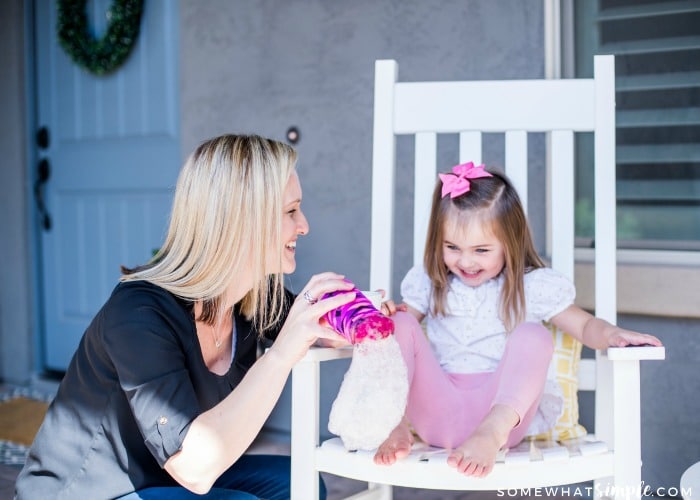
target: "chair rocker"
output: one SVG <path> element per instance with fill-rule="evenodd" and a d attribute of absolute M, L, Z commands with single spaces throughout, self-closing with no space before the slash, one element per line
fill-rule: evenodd
<path fill-rule="evenodd" d="M 547 208 L 551 267 L 574 280 L 574 132 L 594 132 L 595 250 L 595 315 L 616 324 L 616 252 L 615 191 L 615 89 L 613 56 L 595 56 L 593 79 L 436 82 L 397 82 L 398 64 L 391 60 L 376 60 L 375 71 L 371 232 L 370 289 L 384 288 L 391 297 L 393 243 L 396 136 L 409 134 L 415 137 L 414 263 L 421 263 L 432 191 L 437 175 L 437 134 L 459 134 L 459 161 L 482 162 L 482 133 L 505 133 L 505 171 L 517 188 L 527 212 L 528 158 L 527 132 L 547 132 L 550 167 L 547 177 Z M 318 498 L 318 472 L 323 472 L 367 482 L 368 489 L 349 498 L 392 499 L 392 485 L 425 489 L 452 490 L 520 490 L 595 481 L 590 493 L 597 497 L 634 498 L 641 495 L 640 360 L 665 358 L 664 347 L 635 347 L 598 350 L 594 359 L 581 359 L 578 372 L 579 390 L 595 390 L 595 433 L 569 442 L 526 442 L 516 449 L 501 453 L 492 472 L 485 478 L 465 477 L 446 465 L 446 452 L 427 451 L 416 445 L 410 456 L 389 467 L 374 465 L 372 451 L 347 452 L 338 437 L 319 443 L 319 408 L 320 362 L 352 356 L 352 350 L 313 348 L 293 369 L 291 450 L 292 458 L 292 500 L 312 500 Z"/>

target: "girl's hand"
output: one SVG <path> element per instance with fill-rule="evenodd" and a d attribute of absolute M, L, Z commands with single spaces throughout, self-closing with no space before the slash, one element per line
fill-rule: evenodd
<path fill-rule="evenodd" d="M 397 304 L 392 300 L 390 299 L 383 302 L 380 307 L 380 311 L 386 316 L 390 316 L 394 315 L 398 311 L 402 311 L 406 312 L 408 309 L 405 304 Z M 383 299 L 385 297 L 386 291 L 382 289 L 375 290 L 380 293 Z"/>
<path fill-rule="evenodd" d="M 337 342 L 342 338 L 321 320 L 326 313 L 351 301 L 355 298 L 355 292 L 341 293 L 323 300 L 319 300 L 324 294 L 335 291 L 349 291 L 354 288 L 354 284 L 344 280 L 344 276 L 331 272 L 327 272 L 313 276 L 297 297 L 290 309 L 286 320 L 270 350 L 278 355 L 291 367 L 305 355 L 311 345 L 321 339 L 326 339 L 332 343 Z"/>
<path fill-rule="evenodd" d="M 392 300 L 387 300 L 381 304 L 381 311 L 384 315 L 389 316 L 394 315 L 397 311 L 401 311 L 405 312 L 409 310 L 405 304 L 397 304 Z"/>
<path fill-rule="evenodd" d="M 649 334 L 645 334 L 623 329 L 618 327 L 612 332 L 608 338 L 608 346 L 611 347 L 640 346 L 646 345 L 655 346 L 662 346 L 662 342 L 657 338 Z"/>

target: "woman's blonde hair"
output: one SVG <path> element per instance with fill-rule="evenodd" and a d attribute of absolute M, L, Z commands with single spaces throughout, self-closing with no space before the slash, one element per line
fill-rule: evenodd
<path fill-rule="evenodd" d="M 212 325 L 224 312 L 227 287 L 241 274 L 252 272 L 255 284 L 240 303 L 241 312 L 263 329 L 278 321 L 283 307 L 283 277 L 282 273 L 266 276 L 265 263 L 275 260 L 282 264 L 281 222 L 284 190 L 296 164 L 296 151 L 286 144 L 254 135 L 224 135 L 205 141 L 189 156 L 181 170 L 176 187 L 168 232 L 163 246 L 147 264 L 131 269 L 125 269 L 121 281 L 146 280 L 190 301 L 202 301 L 203 307 L 199 319 Z"/>
<path fill-rule="evenodd" d="M 449 286 L 449 271 L 444 262 L 444 248 L 445 228 L 447 223 L 455 223 L 457 227 L 465 228 L 472 222 L 486 224 L 504 247 L 505 265 L 503 270 L 504 282 L 499 305 L 499 316 L 509 332 L 525 319 L 524 273 L 544 266 L 534 247 L 530 229 L 517 192 L 505 175 L 491 169 L 486 169 L 494 176 L 470 179 L 470 191 L 454 198 L 441 195 L 442 183 L 439 179 L 433 193 L 431 214 L 425 246 L 424 265 L 432 284 L 432 314 L 447 314 L 447 294 Z"/>

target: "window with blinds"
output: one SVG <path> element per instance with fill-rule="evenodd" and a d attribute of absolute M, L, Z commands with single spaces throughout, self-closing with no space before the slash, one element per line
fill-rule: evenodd
<path fill-rule="evenodd" d="M 667 1 L 633 0 L 576 0 L 574 4 L 575 60 L 576 76 L 591 77 L 593 54 L 614 54 L 616 58 L 618 239 L 620 248 L 635 248 L 681 250 L 700 250 L 700 0 Z M 578 221 L 577 235 L 585 240 L 591 233 L 589 193 L 593 190 L 592 179 L 587 178 L 585 166 L 578 173 L 577 201 Z M 580 137 L 577 142 L 581 165 L 585 165 L 593 151 L 590 138 Z"/>

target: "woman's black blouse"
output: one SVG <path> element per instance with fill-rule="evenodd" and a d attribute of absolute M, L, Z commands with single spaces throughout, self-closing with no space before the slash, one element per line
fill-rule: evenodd
<path fill-rule="evenodd" d="M 55 498 L 114 498 L 145 487 L 177 484 L 162 467 L 168 459 L 180 449 L 191 422 L 200 414 L 216 405 L 234 389 L 255 361 L 259 338 L 235 307 L 236 349 L 229 372 L 221 376 L 211 373 L 205 365 L 197 337 L 192 304 L 144 280 L 120 283 L 87 329 L 73 358 L 30 450 L 24 467 L 15 484 L 18 499 Z M 268 332 L 268 337 L 274 338 L 277 332 Z"/>

